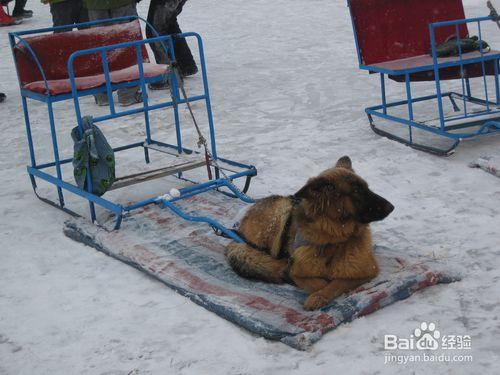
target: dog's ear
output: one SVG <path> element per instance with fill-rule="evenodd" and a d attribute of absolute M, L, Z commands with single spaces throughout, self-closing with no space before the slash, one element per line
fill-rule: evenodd
<path fill-rule="evenodd" d="M 325 178 L 320 177 L 316 177 L 309 180 L 306 185 L 299 190 L 294 196 L 295 197 L 301 199 L 307 200 L 315 210 L 320 211 L 327 209 L 328 203 L 331 199 L 332 195 L 334 195 L 336 191 L 336 187 L 332 182 Z"/>
<path fill-rule="evenodd" d="M 342 156 L 337 162 L 335 166 L 336 167 L 344 168 L 349 170 L 353 171 L 351 159 L 347 156 Z"/>

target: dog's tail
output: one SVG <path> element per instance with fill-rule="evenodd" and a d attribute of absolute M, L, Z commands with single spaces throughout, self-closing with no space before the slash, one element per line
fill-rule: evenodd
<path fill-rule="evenodd" d="M 227 248 L 226 254 L 229 264 L 236 273 L 243 277 L 251 279 L 256 279 L 272 283 L 282 283 L 286 281 L 287 277 L 287 273 L 288 263 L 286 259 L 277 259 L 246 244 L 242 243 L 231 242 Z"/>

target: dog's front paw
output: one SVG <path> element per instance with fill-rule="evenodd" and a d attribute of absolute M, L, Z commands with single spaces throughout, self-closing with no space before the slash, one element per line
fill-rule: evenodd
<path fill-rule="evenodd" d="M 304 307 L 305 309 L 310 311 L 319 309 L 327 305 L 330 301 L 329 299 L 318 293 L 313 293 L 308 297 L 304 303 Z"/>

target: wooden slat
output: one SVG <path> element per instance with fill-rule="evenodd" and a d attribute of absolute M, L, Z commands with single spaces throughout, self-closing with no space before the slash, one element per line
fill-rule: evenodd
<path fill-rule="evenodd" d="M 116 179 L 115 182 L 109 190 L 114 190 L 128 186 L 164 177 L 197 168 L 206 165 L 205 160 L 200 158 L 189 160 L 179 158 L 179 163 L 166 167 L 143 172 L 121 177 Z"/>

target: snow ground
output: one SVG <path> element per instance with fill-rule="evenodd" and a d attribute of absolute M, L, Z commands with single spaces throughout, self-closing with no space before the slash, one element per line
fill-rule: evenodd
<path fill-rule="evenodd" d="M 498 152 L 499 137 L 464 142 L 453 157 L 440 158 L 412 150 L 371 133 L 362 108 L 377 103 L 378 79 L 358 71 L 349 17 L 344 1 L 310 0 L 305 7 L 303 1 L 190 0 L 180 20 L 184 30 L 194 30 L 204 35 L 213 106 L 222 155 L 257 165 L 259 173 L 251 191 L 254 196 L 293 192 L 309 177 L 332 165 L 340 155 L 351 155 L 357 172 L 368 180 L 373 188 L 394 203 L 397 210 L 386 220 L 373 226 L 378 243 L 446 259 L 451 267 L 462 266 L 467 270 L 463 282 L 433 287 L 328 334 L 308 352 L 298 352 L 282 344 L 258 338 L 194 304 L 132 268 L 66 238 L 61 231 L 66 215 L 35 200 L 24 167 L 28 161 L 20 100 L 5 27 L 0 30 L 0 84 L 9 101 L 0 105 L 1 224 L 0 301 L 0 374 L 337 374 L 389 374 L 393 373 L 438 374 L 498 373 L 500 326 L 500 251 L 499 247 L 500 179 L 466 165 L 480 155 Z M 386 333 L 407 337 L 422 321 L 435 322 L 443 334 L 472 335 L 472 363 L 452 363 L 384 364 L 383 339 Z M 41 135 L 49 135 L 45 109 L 39 104 L 32 104 L 34 128 L 38 131 L 41 149 L 50 150 Z M 37 16 L 14 30 L 50 25 L 49 9 L 36 1 L 28 3 Z M 142 133 L 131 125 L 141 120 L 137 118 L 118 123 L 111 143 Z M 483 1 L 465 0 L 466 11 L 471 17 L 488 13 Z M 56 118 L 71 129 L 74 119 L 70 105 L 61 104 Z M 488 41 L 500 44 L 499 32 L 491 25 Z M 68 154 L 72 149 L 66 131 L 61 148 Z M 392 83 L 390 97 L 401 95 L 402 87 Z M 148 1 L 139 4 L 141 14 L 146 15 Z M 198 77 L 187 82 L 194 87 L 200 82 Z M 431 86 L 420 84 L 418 90 Z"/>

